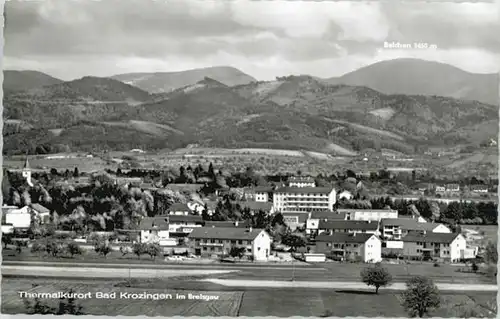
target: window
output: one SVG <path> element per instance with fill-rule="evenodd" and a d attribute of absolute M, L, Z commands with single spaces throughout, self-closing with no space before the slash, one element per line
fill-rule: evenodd
<path fill-rule="evenodd" d="M 211 246 L 210 251 L 214 251 L 215 250 L 213 246 L 212 248 Z"/>
<path fill-rule="evenodd" d="M 206 251 L 207 251 L 207 247 L 203 247 L 203 250 Z"/>
<path fill-rule="evenodd" d="M 223 241 L 222 240 L 218 240 L 218 243 L 223 243 Z"/>
<path fill-rule="evenodd" d="M 238 244 L 241 244 L 239 245 L 243 244 L 243 241 L 242 240 L 238 240 Z"/>
<path fill-rule="evenodd" d="M 236 240 L 231 240 L 231 244 L 236 244 Z"/>
<path fill-rule="evenodd" d="M 257 249 L 259 252 L 261 248 L 259 247 Z"/>
<path fill-rule="evenodd" d="M 211 243 L 215 243 L 215 239 L 211 239 L 210 242 Z"/>

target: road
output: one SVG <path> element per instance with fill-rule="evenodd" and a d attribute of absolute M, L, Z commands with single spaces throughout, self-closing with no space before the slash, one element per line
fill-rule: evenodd
<path fill-rule="evenodd" d="M 367 288 L 366 284 L 359 282 L 340 282 L 336 281 L 332 282 L 296 281 L 277 281 L 255 280 L 242 280 L 220 279 L 203 279 L 200 281 L 208 282 L 231 287 L 248 287 L 271 288 L 310 288 L 333 289 L 363 290 L 368 289 L 373 290 L 373 288 Z M 461 284 L 435 283 L 439 290 L 446 291 L 497 291 L 498 287 L 495 285 L 487 285 L 471 284 L 467 285 Z M 403 283 L 395 283 L 384 289 L 397 290 L 405 290 L 407 286 Z"/>
<path fill-rule="evenodd" d="M 331 265 L 329 264 L 305 265 L 293 267 L 289 266 L 272 264 L 265 265 L 239 264 L 125 264 L 76 263 L 31 261 L 27 262 L 10 262 L 4 261 L 2 267 L 2 274 L 9 276 L 38 277 L 113 278 L 126 278 L 130 277 L 151 278 L 163 278 L 185 276 L 208 276 L 221 279 L 263 281 L 291 281 L 332 282 L 344 282 L 358 281 L 362 265 L 340 264 Z M 436 283 L 463 284 L 477 284 L 488 283 L 482 275 L 458 273 L 451 270 L 445 272 L 430 266 L 419 271 L 418 264 L 408 271 L 408 267 L 397 267 L 397 265 L 388 265 L 394 281 L 403 283 L 414 275 L 425 275 L 431 277 Z"/>

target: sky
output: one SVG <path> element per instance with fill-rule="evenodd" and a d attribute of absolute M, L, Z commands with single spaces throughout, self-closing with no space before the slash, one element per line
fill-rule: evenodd
<path fill-rule="evenodd" d="M 338 76 L 381 60 L 410 57 L 447 63 L 470 72 L 481 73 L 499 72 L 500 40 L 495 31 L 500 30 L 499 9 L 494 3 L 403 3 L 394 1 L 389 3 L 364 2 L 247 1 L 175 0 L 161 1 L 135 0 L 72 1 L 66 0 L 46 0 L 42 1 L 7 1 L 5 5 L 6 22 L 4 36 L 4 69 L 37 70 L 65 80 L 70 80 L 88 75 L 103 76 L 134 72 L 168 72 L 215 66 L 232 66 L 260 80 L 270 80 L 278 76 L 294 74 L 307 74 L 325 78 Z M 430 49 L 383 49 L 384 42 L 397 42 L 406 44 L 427 43 Z"/>

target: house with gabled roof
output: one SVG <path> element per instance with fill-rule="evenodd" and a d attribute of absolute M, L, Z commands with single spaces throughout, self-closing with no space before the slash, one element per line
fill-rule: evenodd
<path fill-rule="evenodd" d="M 140 239 L 141 243 L 157 243 L 163 246 L 174 246 L 178 243 L 177 239 L 170 237 L 169 228 L 168 218 L 165 216 L 160 216 L 156 217 L 146 217 L 142 218 L 139 225 L 140 235 Z"/>
<path fill-rule="evenodd" d="M 366 262 L 379 262 L 382 260 L 381 255 L 381 241 L 375 234 L 351 233 L 336 233 L 338 232 L 326 235 L 320 235 L 316 237 L 315 250 L 316 253 L 322 253 L 331 258 L 339 258 L 343 260 L 351 259 Z"/>
<path fill-rule="evenodd" d="M 411 232 L 418 232 L 422 233 L 426 232 L 435 233 L 452 233 L 451 229 L 444 225 L 444 224 L 429 222 L 422 223 L 415 219 L 409 218 L 390 218 L 386 219 L 382 219 L 380 223 L 381 234 L 382 238 L 393 240 L 399 240 Z"/>
<path fill-rule="evenodd" d="M 452 262 L 458 261 L 464 258 L 467 245 L 465 237 L 459 233 L 443 233 L 425 232 L 421 233 L 413 232 L 402 238 L 404 244 L 403 249 L 403 257 L 411 259 L 439 259 L 448 260 Z"/>
<path fill-rule="evenodd" d="M 233 247 L 244 249 L 244 255 L 256 261 L 267 261 L 271 251 L 271 236 L 265 230 L 260 229 L 233 227 L 203 227 L 194 229 L 189 235 L 189 246 L 192 253 L 199 256 L 228 256 Z"/>

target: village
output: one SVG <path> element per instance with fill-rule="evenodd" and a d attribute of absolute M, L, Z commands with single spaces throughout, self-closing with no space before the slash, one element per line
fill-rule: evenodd
<path fill-rule="evenodd" d="M 109 251 L 118 250 L 125 254 L 140 250 L 146 253 L 150 244 L 154 246 L 155 254 L 164 256 L 166 262 L 173 261 L 179 262 L 195 258 L 231 262 L 288 262 L 294 259 L 306 262 L 346 261 L 368 263 L 387 261 L 419 260 L 439 263 L 476 262 L 483 260 L 487 242 L 480 244 L 470 231 L 457 229 L 456 224 L 438 216 L 423 217 L 414 205 L 404 215 L 387 205 L 382 209 L 358 208 L 340 208 L 339 204 L 351 201 L 355 195 L 351 191 L 332 187 L 318 187 L 313 176 L 290 176 L 287 181 L 278 185 L 242 187 L 235 191 L 228 188 L 219 188 L 211 195 L 181 202 L 173 202 L 156 216 L 140 216 L 135 229 L 121 229 L 80 232 L 60 228 L 53 231 L 83 249 L 94 250 L 96 238 L 107 243 Z M 39 203 L 28 203 L 22 207 L 3 205 L 2 230 L 5 247 L 9 244 L 32 247 L 35 240 L 32 229 L 37 222 L 41 226 L 52 224 L 54 212 Z M 150 193 L 162 189 L 137 177 L 115 177 L 109 183 L 127 188 L 136 188 Z M 200 191 L 204 184 L 180 184 L 172 183 L 165 186 L 169 191 L 195 193 Z M 246 218 L 233 219 L 217 217 L 227 204 L 241 212 Z M 90 184 L 90 177 L 80 176 L 57 181 L 59 186 L 70 183 L 78 187 Z M 27 158 L 21 174 L 28 187 L 35 187 L 29 162 Z M 459 184 L 437 186 L 437 192 L 458 192 Z M 484 187 L 474 187 L 475 191 L 483 191 Z"/>

